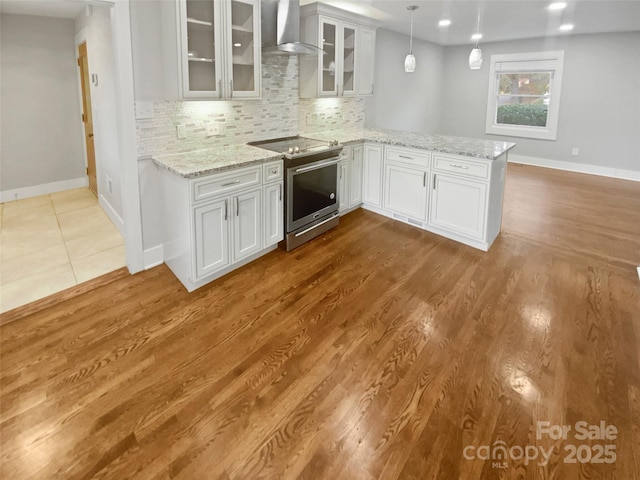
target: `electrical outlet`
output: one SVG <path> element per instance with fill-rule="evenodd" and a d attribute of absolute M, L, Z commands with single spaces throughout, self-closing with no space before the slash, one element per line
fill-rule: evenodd
<path fill-rule="evenodd" d="M 575 147 L 573 147 L 572 150 L 571 155 L 574 156 L 578 156 L 579 154 L 579 148 Z"/>
<path fill-rule="evenodd" d="M 186 129 L 185 125 L 177 125 L 177 138 L 180 139 L 185 139 L 186 137 Z"/>
<path fill-rule="evenodd" d="M 221 135 L 221 131 L 220 124 L 218 123 L 209 123 L 204 125 L 205 129 L 205 136 L 208 137 L 217 136 Z"/>
<path fill-rule="evenodd" d="M 150 119 L 154 118 L 153 102 L 139 101 L 135 103 L 136 119 L 140 120 L 143 119 Z"/>
<path fill-rule="evenodd" d="M 112 179 L 108 176 L 106 176 L 107 189 L 110 194 L 113 194 L 113 188 Z"/>

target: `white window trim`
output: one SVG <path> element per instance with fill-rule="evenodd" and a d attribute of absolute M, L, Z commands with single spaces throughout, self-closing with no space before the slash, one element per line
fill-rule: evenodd
<path fill-rule="evenodd" d="M 549 140 L 556 140 L 560 101 L 564 58 L 564 51 L 548 51 L 542 52 L 500 55 L 492 55 L 491 59 L 486 122 L 486 134 L 493 134 Z M 546 127 L 523 126 L 496 124 L 497 100 L 497 74 L 501 71 L 528 71 L 526 70 L 537 71 L 544 70 L 553 72 Z M 510 68 L 505 69 L 505 64 L 511 64 Z"/>

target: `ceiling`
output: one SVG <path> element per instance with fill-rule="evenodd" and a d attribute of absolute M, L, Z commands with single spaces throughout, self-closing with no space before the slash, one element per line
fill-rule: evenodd
<path fill-rule="evenodd" d="M 15 14 L 32 15 L 50 17 L 75 19 L 84 9 L 87 3 L 80 0 L 0 0 L 0 12 L 10 14 Z"/>
<path fill-rule="evenodd" d="M 566 0 L 568 7 L 560 12 L 549 12 L 546 7 L 552 0 L 362 0 L 356 1 L 334 0 L 318 0 L 324 3 L 376 19 L 381 27 L 408 35 L 410 31 L 410 13 L 406 7 L 410 5 L 419 6 L 414 15 L 414 36 L 443 46 L 473 44 L 470 35 L 476 31 L 477 18 L 480 13 L 480 30 L 483 35 L 481 43 L 559 35 L 631 31 L 640 31 L 640 0 Z M 76 18 L 88 3 L 100 4 L 99 0 L 91 2 L 79 0 L 0 0 L 0 12 L 5 13 L 36 15 L 63 18 Z M 576 27 L 569 33 L 558 32 L 560 23 L 573 23 Z M 438 21 L 443 18 L 449 18 L 453 23 L 447 28 L 438 27 Z M 317 0 L 301 0 L 301 4 L 312 3 Z"/>
<path fill-rule="evenodd" d="M 320 0 L 320 2 L 376 19 L 382 27 L 408 35 L 410 31 L 410 12 L 406 9 L 410 4 L 419 6 L 414 15 L 414 36 L 444 46 L 470 44 L 475 43 L 469 38 L 476 30 L 477 18 L 480 14 L 480 32 L 484 35 L 480 43 L 560 35 L 632 31 L 640 31 L 640 0 L 565 0 L 567 8 L 559 12 L 552 12 L 546 9 L 552 0 L 366 0 L 357 1 Z M 571 23 L 576 26 L 568 33 L 557 31 L 561 23 Z M 444 28 L 438 27 L 438 21 L 444 18 L 451 19 L 451 26 Z M 301 4 L 312 3 L 317 0 L 301 0 Z"/>

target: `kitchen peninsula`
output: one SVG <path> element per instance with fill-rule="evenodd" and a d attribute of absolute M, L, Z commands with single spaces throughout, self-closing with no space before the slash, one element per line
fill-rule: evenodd
<path fill-rule="evenodd" d="M 338 166 L 337 196 L 342 214 L 361 207 L 486 251 L 500 232 L 507 155 L 514 143 L 378 129 L 350 129 L 307 134 L 305 136 L 328 142 L 338 141 L 344 146 Z M 161 168 L 164 194 L 163 212 L 165 261 L 180 280 L 191 291 L 273 250 L 283 238 L 284 172 L 282 156 L 247 144 L 168 155 L 154 156 L 153 161 Z"/>

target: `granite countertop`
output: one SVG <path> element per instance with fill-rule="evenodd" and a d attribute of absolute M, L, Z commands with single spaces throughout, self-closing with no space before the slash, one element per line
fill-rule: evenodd
<path fill-rule="evenodd" d="M 310 133 L 305 136 L 325 141 L 336 140 L 346 145 L 363 141 L 367 141 L 410 148 L 415 148 L 438 152 L 472 157 L 476 158 L 494 160 L 515 146 L 515 143 L 475 139 L 471 138 L 428 134 L 394 130 L 372 129 L 353 129 L 351 130 L 338 130 L 316 133 Z"/>
<path fill-rule="evenodd" d="M 344 145 L 348 145 L 365 141 L 465 156 L 483 159 L 494 160 L 515 146 L 515 143 L 483 140 L 461 137 L 427 134 L 393 130 L 371 129 L 343 129 L 302 135 L 324 141 L 337 140 Z M 226 170 L 283 159 L 282 155 L 271 151 L 244 144 L 166 155 L 152 156 L 154 163 L 184 178 L 193 178 Z"/>
<path fill-rule="evenodd" d="M 191 178 L 216 173 L 221 171 L 283 159 L 283 155 L 263 149 L 243 144 L 219 148 L 202 150 L 167 155 L 153 156 L 153 160 L 155 164 L 185 178 Z"/>

